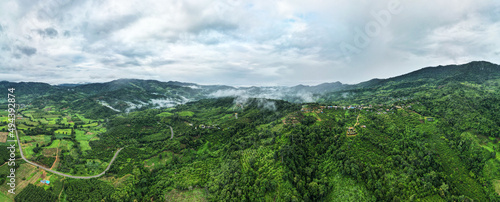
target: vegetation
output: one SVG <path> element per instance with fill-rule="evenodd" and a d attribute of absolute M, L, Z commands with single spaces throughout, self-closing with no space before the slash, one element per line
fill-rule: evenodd
<path fill-rule="evenodd" d="M 92 179 L 90 180 L 69 180 L 65 185 L 65 192 L 67 196 L 66 200 L 71 201 L 92 201 L 109 200 L 111 195 L 113 194 L 113 187 L 99 180 Z"/>
<path fill-rule="evenodd" d="M 50 191 L 45 191 L 44 188 L 30 184 L 25 188 L 24 187 L 23 191 L 16 195 L 15 200 L 15 201 L 24 202 L 33 202 L 52 201 L 56 201 L 57 197 L 55 194 Z"/>
<path fill-rule="evenodd" d="M 104 177 L 90 180 L 63 179 L 50 176 L 57 184 L 52 190 L 33 185 L 36 177 L 29 176 L 30 184 L 16 197 L 16 201 L 30 199 L 26 193 L 32 192 L 44 197 L 55 197 L 62 201 L 151 201 L 180 200 L 225 201 L 499 201 L 500 185 L 500 120 L 499 67 L 490 63 L 476 62 L 461 66 L 449 66 L 423 69 L 406 75 L 384 80 L 373 80 L 355 85 L 336 85 L 335 91 L 318 95 L 318 102 L 301 104 L 280 100 L 233 97 L 200 100 L 178 105 L 174 109 L 150 106 L 126 113 L 119 113 L 107 107 L 91 107 L 92 99 L 108 93 L 111 98 L 130 102 L 127 93 L 150 92 L 160 89 L 170 93 L 174 91 L 196 93 L 184 87 L 174 87 L 154 82 L 120 81 L 125 87 L 103 92 L 91 86 L 75 88 L 79 93 L 59 94 L 50 90 L 33 100 L 33 104 L 18 111 L 24 118 L 17 123 L 23 125 L 21 140 L 26 154 L 32 160 L 65 173 L 77 175 L 92 175 L 102 172 L 117 149 L 124 148 Z M 51 93 L 60 96 L 64 102 L 46 99 Z M 0 175 L 5 176 L 7 171 L 0 166 Z M 71 103 L 77 103 L 87 107 L 76 107 Z M 157 94 L 146 94 L 140 100 Z M 0 156 L 0 162 L 6 160 L 6 156 Z"/>

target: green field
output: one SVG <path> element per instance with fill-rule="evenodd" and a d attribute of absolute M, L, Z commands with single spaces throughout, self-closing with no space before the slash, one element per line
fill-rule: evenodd
<path fill-rule="evenodd" d="M 60 144 L 60 147 L 68 150 L 71 150 L 72 146 L 73 148 L 74 143 L 71 141 L 66 140 L 62 140 Z"/>
<path fill-rule="evenodd" d="M 37 172 L 33 172 L 25 179 L 29 181 L 36 173 Z"/>
<path fill-rule="evenodd" d="M 194 114 L 194 112 L 190 111 L 182 111 L 178 113 L 179 116 L 192 117 Z"/>
<path fill-rule="evenodd" d="M 37 120 L 41 122 L 40 123 L 44 125 L 48 125 L 50 123 L 45 119 L 39 119 Z"/>
<path fill-rule="evenodd" d="M 80 129 L 76 129 L 75 132 L 75 136 L 78 136 L 76 137 L 80 136 L 84 136 L 86 132 Z"/>
<path fill-rule="evenodd" d="M 91 150 L 91 147 L 89 145 L 89 141 L 78 141 L 80 144 L 81 150 L 84 151 Z"/>
<path fill-rule="evenodd" d="M 163 112 L 159 114 L 156 116 L 164 117 L 168 117 L 173 115 L 175 115 L 169 112 Z"/>
<path fill-rule="evenodd" d="M 60 143 L 60 140 L 57 139 L 53 141 L 52 144 L 44 148 L 57 148 Z"/>
<path fill-rule="evenodd" d="M 6 116 L 1 116 L 0 118 L 0 122 L 9 122 L 8 119 L 10 119 Z"/>
<path fill-rule="evenodd" d="M 95 136 L 94 134 L 90 135 L 90 134 L 85 135 L 83 134 L 79 134 L 81 135 L 77 135 L 76 138 L 77 141 L 88 141 L 94 138 Z"/>
<path fill-rule="evenodd" d="M 171 152 L 163 152 L 158 155 L 152 158 L 148 159 L 144 161 L 144 166 L 150 168 L 150 169 L 155 168 L 160 168 L 170 161 L 172 158 L 173 153 Z M 160 158 L 161 155 L 161 160 Z"/>
<path fill-rule="evenodd" d="M 166 200 L 169 201 L 207 201 L 206 196 L 207 198 L 207 195 L 203 189 L 194 189 L 190 191 L 185 191 L 173 190 L 165 194 Z"/>
<path fill-rule="evenodd" d="M 73 115 L 79 118 L 79 119 L 85 123 L 86 123 L 88 122 L 93 120 L 89 119 L 88 119 L 83 116 L 83 115 L 77 113 Z"/>
<path fill-rule="evenodd" d="M 11 199 L 6 195 L 2 192 L 0 192 L 0 201 L 5 202 L 13 202 L 13 200 Z M 3 186 L 5 186 L 4 184 Z"/>
<path fill-rule="evenodd" d="M 40 135 L 36 135 L 38 136 L 21 136 L 20 139 L 22 144 L 24 144 L 24 141 L 27 141 L 26 145 L 23 145 L 22 150 L 23 148 L 23 152 L 26 158 L 30 159 L 35 154 L 33 151 L 37 143 L 40 147 L 44 144 L 46 144 L 50 142 L 50 136 Z"/>
<path fill-rule="evenodd" d="M 82 127 L 93 127 L 98 126 L 98 123 L 97 122 L 93 122 L 93 123 L 83 125 Z"/>

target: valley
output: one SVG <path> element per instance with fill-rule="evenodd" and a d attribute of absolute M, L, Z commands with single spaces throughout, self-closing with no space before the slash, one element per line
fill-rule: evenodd
<path fill-rule="evenodd" d="M 16 196 L 7 195 L 5 181 L 0 181 L 0 199 L 7 201 L 28 200 L 32 197 L 63 201 L 163 201 L 167 200 L 220 201 L 491 201 L 500 201 L 500 115 L 500 66 L 486 62 L 473 62 L 459 66 L 430 67 L 394 78 L 373 80 L 353 85 L 335 83 L 317 86 L 235 88 L 226 86 L 208 86 L 147 80 L 117 80 L 109 83 L 68 86 L 48 86 L 44 84 L 0 82 L 1 87 L 16 87 L 19 105 L 16 122 L 19 142 L 23 152 L 18 153 L 16 178 L 19 192 Z M 5 154 L 6 143 L 0 143 L 0 174 L 3 178 L 8 173 Z M 3 109 L 0 113 L 0 131 L 7 131 L 8 112 Z M 167 105 L 153 104 L 157 99 L 178 100 Z M 305 91 L 310 96 L 306 99 L 298 99 Z M 275 95 L 265 96 L 270 89 L 274 89 Z M 131 108 L 131 103 L 142 103 L 140 107 Z M 50 184 L 40 182 L 49 179 Z"/>

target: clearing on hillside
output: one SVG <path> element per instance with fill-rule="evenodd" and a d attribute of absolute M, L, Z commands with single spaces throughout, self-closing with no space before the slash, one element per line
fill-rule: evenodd
<path fill-rule="evenodd" d="M 0 141 L 1 143 L 5 143 L 7 141 L 8 133 L 9 132 L 0 132 Z"/>

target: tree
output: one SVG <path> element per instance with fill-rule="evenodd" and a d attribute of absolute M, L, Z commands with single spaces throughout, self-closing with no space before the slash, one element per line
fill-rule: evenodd
<path fill-rule="evenodd" d="M 444 183 L 439 187 L 441 188 L 439 188 L 441 196 L 445 196 L 448 192 L 449 187 L 446 183 L 442 182 Z"/>

